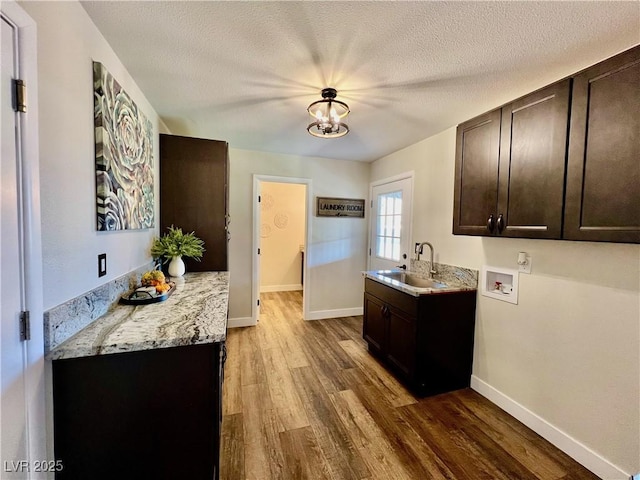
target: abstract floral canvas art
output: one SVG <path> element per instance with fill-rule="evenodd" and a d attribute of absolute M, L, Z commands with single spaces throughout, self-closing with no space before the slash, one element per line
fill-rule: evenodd
<path fill-rule="evenodd" d="M 95 139 L 97 205 L 97 230 L 104 231 L 150 228 L 154 226 L 153 130 L 152 125 L 126 92 L 101 63 L 93 62 Z"/>

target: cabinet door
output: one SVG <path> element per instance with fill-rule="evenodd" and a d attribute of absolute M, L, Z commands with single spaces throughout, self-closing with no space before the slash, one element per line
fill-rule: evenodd
<path fill-rule="evenodd" d="M 570 80 L 565 80 L 528 95 L 502 108 L 502 117 L 497 217 L 496 224 L 498 234 L 505 237 L 550 238 L 560 239 L 562 231 L 562 210 L 564 191 L 565 159 L 568 125 Z"/>
<path fill-rule="evenodd" d="M 220 457 L 221 439 L 223 412 L 223 392 L 224 370 L 227 354 L 226 344 L 223 342 L 216 344 L 216 356 L 218 361 L 214 364 L 214 368 L 217 374 L 213 379 L 214 393 L 214 427 L 213 438 L 214 442 L 213 457 L 213 480 L 219 480 L 220 468 Z"/>
<path fill-rule="evenodd" d="M 386 307 L 380 300 L 373 296 L 365 293 L 364 298 L 363 333 L 363 338 L 368 342 L 370 350 L 379 353 L 384 353 L 386 347 L 385 343 L 387 323 L 386 312 Z"/>
<path fill-rule="evenodd" d="M 457 130 L 456 151 L 455 180 L 453 234 L 479 235 L 490 235 L 495 229 L 495 216 L 497 201 L 500 132 L 500 121 L 501 111 L 498 109 L 459 125 Z"/>
<path fill-rule="evenodd" d="M 187 271 L 227 271 L 227 181 L 228 171 L 227 142 L 162 134 L 160 140 L 160 232 L 164 233 L 169 226 L 173 225 L 181 228 L 186 232 L 194 231 L 205 243 L 205 252 L 200 262 L 185 258 Z"/>
<path fill-rule="evenodd" d="M 574 77 L 573 87 L 564 231 L 564 239 L 640 243 L 640 46 L 589 68 Z"/>
<path fill-rule="evenodd" d="M 90 479 L 94 480 L 137 479 L 170 480 L 179 479 L 214 479 L 216 453 L 219 443 L 216 413 L 219 409 L 216 390 L 219 344 L 203 344 L 58 360 L 54 361 L 52 367 L 55 459 L 63 462 L 63 469 L 55 475 L 58 480 Z"/>
<path fill-rule="evenodd" d="M 412 379 L 415 372 L 416 362 L 416 349 L 417 325 L 416 318 L 408 315 L 401 311 L 391 307 L 388 311 L 387 355 L 387 359 L 401 371 L 408 379 Z"/>

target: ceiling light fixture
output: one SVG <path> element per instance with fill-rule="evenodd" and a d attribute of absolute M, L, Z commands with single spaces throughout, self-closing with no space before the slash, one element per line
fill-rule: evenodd
<path fill-rule="evenodd" d="M 312 103 L 307 109 L 309 115 L 316 120 L 308 125 L 307 130 L 311 135 L 322 138 L 336 138 L 346 135 L 349 131 L 348 125 L 342 121 L 350 112 L 348 105 L 342 101 L 336 100 L 337 92 L 334 88 L 326 88 L 322 90 L 322 99 Z"/>

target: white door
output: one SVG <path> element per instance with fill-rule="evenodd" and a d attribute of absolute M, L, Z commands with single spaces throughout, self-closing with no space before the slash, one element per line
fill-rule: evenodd
<path fill-rule="evenodd" d="M 410 233 L 411 219 L 413 178 L 409 177 L 372 186 L 371 193 L 372 202 L 370 252 L 370 270 L 396 269 L 403 266 L 410 267 L 409 263 L 412 252 Z"/>
<path fill-rule="evenodd" d="M 16 78 L 15 71 L 15 28 L 3 19 L 1 23 L 2 48 L 1 66 L 1 115 L 2 126 L 0 170 L 1 185 L 0 194 L 0 296 L 1 304 L 0 337 L 1 346 L 0 361 L 1 392 L 0 415 L 0 479 L 28 478 L 27 465 L 19 462 L 28 460 L 28 437 L 25 388 L 26 379 L 25 375 L 26 343 L 20 340 L 19 321 L 20 312 L 24 309 L 24 297 L 23 252 L 21 246 L 21 231 L 19 177 L 16 142 L 16 114 L 13 109 L 12 90 L 12 79 Z"/>

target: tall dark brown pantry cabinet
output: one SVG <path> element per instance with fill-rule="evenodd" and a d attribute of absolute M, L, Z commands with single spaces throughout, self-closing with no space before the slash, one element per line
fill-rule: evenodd
<path fill-rule="evenodd" d="M 573 77 L 572 114 L 568 156 L 564 238 L 574 240 L 581 240 L 640 243 L 640 46 L 596 65 Z"/>
<path fill-rule="evenodd" d="M 170 225 L 182 228 L 184 232 L 194 231 L 205 243 L 205 252 L 200 262 L 185 258 L 186 271 L 228 271 L 227 255 L 228 245 L 228 179 L 229 175 L 228 144 L 223 141 L 160 134 L 160 234 L 164 233 Z"/>

